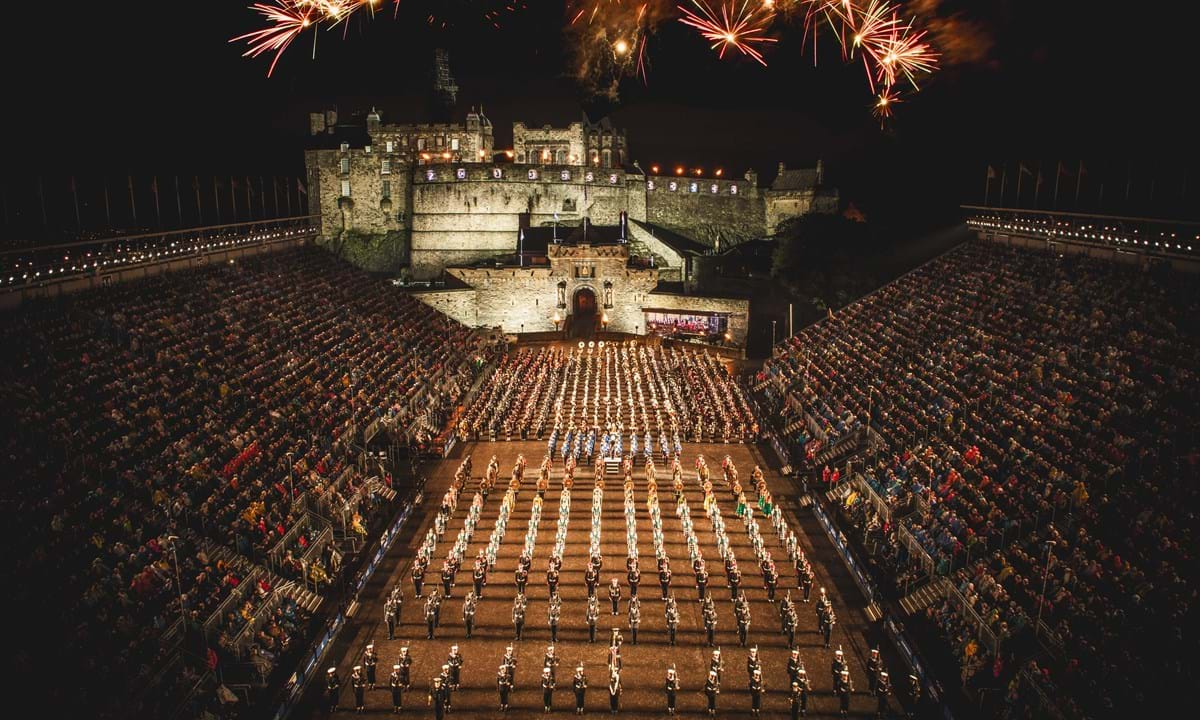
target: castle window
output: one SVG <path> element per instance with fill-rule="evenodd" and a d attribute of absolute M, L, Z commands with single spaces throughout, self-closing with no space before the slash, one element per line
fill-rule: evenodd
<path fill-rule="evenodd" d="M 390 180 L 382 180 L 382 198 L 391 198 L 391 184 Z"/>
<path fill-rule="evenodd" d="M 563 200 L 562 210 L 565 212 L 575 212 L 577 208 L 576 200 L 572 198 L 568 198 Z"/>
<path fill-rule="evenodd" d="M 391 153 L 394 151 L 394 144 L 392 140 L 387 140 L 385 146 L 386 152 Z"/>
<path fill-rule="evenodd" d="M 391 158 L 383 158 L 381 165 L 381 174 L 387 175 L 391 173 Z"/>
<path fill-rule="evenodd" d="M 560 180 L 565 181 L 571 181 L 571 174 L 569 170 L 564 170 L 560 172 Z"/>
<path fill-rule="evenodd" d="M 604 308 L 613 308 L 612 293 L 613 283 L 607 279 L 603 285 L 603 292 Z"/>
<path fill-rule="evenodd" d="M 351 193 L 350 182 L 349 180 L 341 180 L 341 197 L 350 197 Z"/>
<path fill-rule="evenodd" d="M 736 185 L 731 185 L 730 188 L 730 193 L 735 196 L 738 192 L 738 186 Z"/>
<path fill-rule="evenodd" d="M 613 185 L 617 184 L 618 180 L 618 175 L 614 173 L 609 175 L 609 183 Z"/>
<path fill-rule="evenodd" d="M 367 144 L 364 149 L 365 153 L 371 153 L 371 145 Z"/>
<path fill-rule="evenodd" d="M 459 138 L 451 138 L 451 150 L 456 151 L 460 150 L 460 142 Z"/>
<path fill-rule="evenodd" d="M 713 195 L 719 193 L 719 188 L 718 184 L 715 183 L 710 186 L 710 191 Z"/>
<path fill-rule="evenodd" d="M 668 183 L 668 189 L 672 192 L 677 191 L 678 187 L 678 183 L 673 180 Z"/>
<path fill-rule="evenodd" d="M 607 148 L 602 151 L 602 163 L 604 167 L 611 167 L 611 163 L 612 157 L 611 150 Z"/>
<path fill-rule="evenodd" d="M 443 147 L 445 143 L 445 139 L 443 135 L 438 135 L 435 139 L 435 144 L 437 148 Z"/>
<path fill-rule="evenodd" d="M 418 137 L 417 140 L 417 150 L 426 150 L 426 137 Z"/>
<path fill-rule="evenodd" d="M 341 174 L 349 174 L 350 170 L 350 157 L 341 157 L 339 167 Z"/>
<path fill-rule="evenodd" d="M 340 144 L 340 148 L 341 152 L 347 152 L 349 149 L 349 143 L 344 141 Z"/>
<path fill-rule="evenodd" d="M 559 149 L 555 153 L 555 162 L 560 165 L 565 164 L 566 160 L 566 154 L 564 150 Z"/>
<path fill-rule="evenodd" d="M 557 304 L 559 308 L 566 308 L 566 288 L 567 284 L 564 279 L 557 284 Z"/>

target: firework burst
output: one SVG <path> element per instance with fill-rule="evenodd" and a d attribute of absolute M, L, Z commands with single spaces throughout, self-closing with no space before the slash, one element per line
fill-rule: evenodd
<path fill-rule="evenodd" d="M 283 53 L 295 39 L 312 25 L 313 8 L 297 6 L 285 0 L 277 0 L 277 5 L 255 4 L 251 8 L 260 13 L 271 25 L 263 29 L 232 38 L 230 42 L 245 40 L 250 46 L 242 56 L 254 58 L 268 52 L 275 52 L 266 75 L 270 77 Z"/>
<path fill-rule="evenodd" d="M 704 38 L 712 42 L 712 49 L 719 49 L 718 56 L 723 59 L 727 50 L 734 49 L 766 66 L 766 62 L 758 46 L 777 41 L 766 34 L 771 22 L 772 14 L 760 0 L 726 0 L 719 4 L 720 11 L 715 11 L 706 0 L 691 0 L 695 10 L 681 4 L 678 8 L 682 15 L 680 22 L 697 29 Z"/>
<path fill-rule="evenodd" d="M 903 25 L 893 17 L 893 22 L 887 33 L 876 41 L 873 53 L 876 58 L 876 79 L 890 89 L 900 75 L 904 76 L 914 88 L 918 90 L 917 75 L 931 73 L 937 67 L 938 55 L 924 39 L 926 31 L 914 31 L 911 20 Z"/>

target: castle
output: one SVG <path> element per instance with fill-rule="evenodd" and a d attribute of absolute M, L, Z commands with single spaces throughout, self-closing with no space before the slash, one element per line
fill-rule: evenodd
<path fill-rule="evenodd" d="M 339 125 L 335 111 L 309 116 L 314 146 L 305 153 L 310 201 L 319 204 L 322 241 L 342 250 L 350 239 L 371 246 L 350 258 L 367 269 L 392 271 L 406 264 L 413 279 L 455 278 L 474 293 L 473 299 L 437 297 L 439 308 L 468 324 L 500 326 L 508 332 L 554 330 L 578 316 L 577 293 L 586 292 L 583 307 L 603 295 L 637 299 L 638 307 L 619 313 L 609 304 L 594 322 L 621 332 L 644 333 L 664 313 L 693 310 L 703 317 L 722 317 L 715 333 L 744 341 L 747 307 L 689 295 L 693 259 L 771 234 L 784 219 L 812 212 L 837 212 L 839 193 L 824 183 L 822 166 L 797 170 L 782 166 L 770 187 L 760 187 L 754 170 L 739 178 L 693 175 L 683 168 L 644 168 L 630 158 L 626 134 L 607 121 L 593 122 L 585 117 L 564 127 L 512 125 L 512 148 L 496 148 L 491 120 L 474 108 L 461 124 L 386 124 L 374 109 L 359 126 Z M 662 282 L 677 283 L 683 301 L 648 297 Z M 538 312 L 522 317 L 514 310 L 522 297 Z M 610 277 L 578 274 L 603 267 Z"/>

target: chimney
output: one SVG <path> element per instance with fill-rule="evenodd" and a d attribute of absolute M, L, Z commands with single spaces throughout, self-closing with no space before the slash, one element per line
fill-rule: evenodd
<path fill-rule="evenodd" d="M 781 161 L 778 165 L 778 173 L 780 176 L 783 175 L 786 169 L 785 163 Z"/>

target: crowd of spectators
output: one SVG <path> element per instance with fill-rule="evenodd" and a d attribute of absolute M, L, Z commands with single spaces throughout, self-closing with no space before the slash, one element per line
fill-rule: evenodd
<path fill-rule="evenodd" d="M 1054 662 L 1042 665 L 1039 676 L 1052 673 L 1055 686 L 1095 714 L 1137 706 L 1189 683 L 1188 657 L 1194 657 L 1198 569 L 1193 551 L 1197 528 L 1200 398 L 1200 343 L 1197 336 L 1198 285 L 1193 277 L 1097 259 L 974 242 L 961 246 L 797 334 L 781 346 L 756 379 L 780 410 L 793 442 L 809 442 L 809 417 L 833 435 L 870 423 L 883 447 L 867 453 L 866 478 L 886 503 L 916 509 L 887 529 L 893 542 L 900 527 L 909 532 L 938 575 L 946 575 L 971 612 L 949 599 L 926 612 L 958 652 L 966 681 L 978 672 L 999 675 L 1017 651 L 1043 645 Z M 998 656 L 977 640 L 986 635 L 997 637 Z"/>
<path fill-rule="evenodd" d="M 414 442 L 429 399 L 458 398 L 471 383 L 478 342 L 472 332 L 387 284 L 311 247 L 109 287 L 72 297 L 31 302 L 5 318 L 0 334 L 8 489 L 2 500 L 9 523 L 9 586 L 18 598 L 44 610 L 63 634 L 33 643 L 80 663 L 68 695 L 94 711 L 123 706 L 163 662 L 163 636 L 181 616 L 188 632 L 200 626 L 298 519 L 292 497 L 354 492 L 354 487 L 333 488 L 351 458 L 347 440 L 375 420 L 387 420 L 398 442 Z M 260 632 L 256 653 L 273 657 L 304 621 L 301 610 L 283 601 Z M 242 605 L 220 623 L 224 636 L 237 629 L 249 610 Z M 271 590 L 257 586 L 247 598 L 251 611 Z"/>

